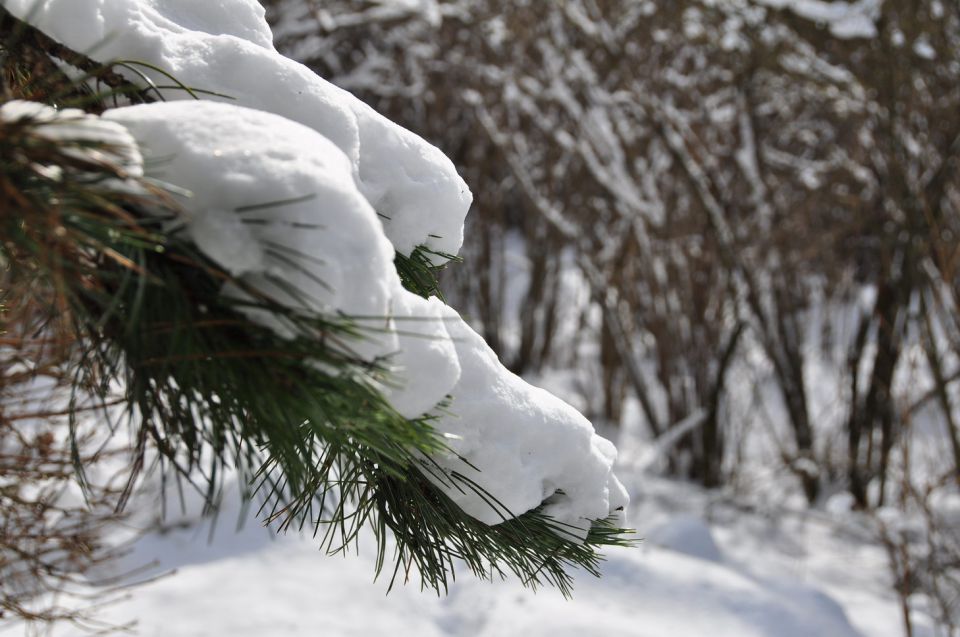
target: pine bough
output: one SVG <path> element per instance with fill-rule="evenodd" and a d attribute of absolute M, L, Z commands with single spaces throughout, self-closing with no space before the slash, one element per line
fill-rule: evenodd
<path fill-rule="evenodd" d="M 282 528 L 311 526 L 329 552 L 353 544 L 367 523 L 374 529 L 383 569 L 389 537 L 395 538 L 394 578 L 416 571 L 426 586 L 443 591 L 459 559 L 480 577 L 513 572 L 531 587 L 545 581 L 569 592 L 569 564 L 597 573 L 598 546 L 625 544 L 621 522 L 627 494 L 611 472 L 617 451 L 572 407 L 508 372 L 478 335 L 441 299 L 435 273 L 458 252 L 471 193 L 442 152 L 274 50 L 262 8 L 252 0 L 206 3 L 189 0 L 7 0 L 1 10 L 8 95 L 19 97 L 0 106 L 0 141 L 10 150 L 1 171 L 3 255 L 15 279 L 55 288 L 80 338 L 75 367 L 77 386 L 107 397 L 121 386 L 141 465 L 148 452 L 157 453 L 165 470 L 199 485 L 214 503 L 226 471 L 236 471 L 265 518 Z M 30 61 L 37 49 L 61 60 L 42 78 Z"/>

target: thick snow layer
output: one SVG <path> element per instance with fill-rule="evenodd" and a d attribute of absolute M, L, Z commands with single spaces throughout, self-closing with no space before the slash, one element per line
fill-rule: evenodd
<path fill-rule="evenodd" d="M 366 338 L 350 343 L 351 351 L 368 359 L 393 357 L 395 382 L 383 389 L 400 414 L 417 418 L 443 400 L 459 376 L 458 359 L 439 315 L 438 302 L 431 303 L 403 290 L 393 265 L 393 250 L 373 209 L 353 184 L 349 159 L 324 136 L 297 123 L 269 113 L 215 102 L 180 101 L 122 108 L 106 112 L 105 119 L 125 125 L 140 142 L 148 160 L 149 175 L 190 192 L 181 198 L 186 233 L 207 256 L 254 288 L 302 314 L 361 316 Z M 292 328 L 260 310 L 250 315 L 288 337 L 296 335 Z"/>
<path fill-rule="evenodd" d="M 610 470 L 617 454 L 612 444 L 596 435 L 590 423 L 568 404 L 510 373 L 476 333 L 455 312 L 436 299 L 425 300 L 403 289 L 393 264 L 393 249 L 383 234 L 377 214 L 355 186 L 348 157 L 319 133 L 277 115 L 217 102 L 179 101 L 121 108 L 105 113 L 105 119 L 125 125 L 141 144 L 150 175 L 191 192 L 183 197 L 185 232 L 205 254 L 258 291 L 300 312 L 360 316 L 368 337 L 350 346 L 362 357 L 392 360 L 394 382 L 383 387 L 388 398 L 403 416 L 417 417 L 431 410 L 449 394 L 452 398 L 433 426 L 448 437 L 452 453 L 436 459 L 438 463 L 465 476 L 483 491 L 437 481 L 466 512 L 491 525 L 536 507 L 546 500 L 545 512 L 570 527 L 571 536 L 584 538 L 590 520 L 603 518 L 627 505 L 627 498 Z M 295 333 L 272 316 L 252 315 L 287 337 Z M 490 495 L 507 508 L 495 511 L 488 502 Z"/>
<path fill-rule="evenodd" d="M 385 386 L 385 391 L 394 407 L 403 415 L 418 416 L 431 410 L 452 391 L 461 375 L 461 365 L 454 343 L 447 332 L 446 307 L 437 297 L 427 300 L 405 291 L 395 281 L 391 309 L 391 314 L 398 341 L 398 348 L 394 361 L 404 375 L 401 385 L 397 387 Z"/>
<path fill-rule="evenodd" d="M 398 251 L 407 254 L 420 244 L 436 252 L 456 254 L 462 242 L 462 226 L 473 196 L 447 157 L 416 135 L 386 119 L 348 93 L 323 80 L 302 65 L 279 54 L 272 46 L 272 37 L 261 6 L 252 0 L 5 0 L 5 7 L 15 16 L 26 19 L 53 38 L 102 62 L 128 60 L 153 81 L 166 100 L 192 99 L 186 91 L 172 86 L 170 78 L 137 63 L 147 63 L 170 73 L 180 82 L 207 97 L 282 115 L 318 131 L 346 154 L 361 192 L 381 216 L 386 234 Z M 135 82 L 143 83 L 138 75 L 126 69 L 118 69 Z"/>
<path fill-rule="evenodd" d="M 449 447 L 456 453 L 436 460 L 443 466 L 481 484 L 511 513 L 516 514 L 530 509 L 547 500 L 544 512 L 569 525 L 569 533 L 583 538 L 587 529 L 583 519 L 599 519 L 625 506 L 628 500 L 625 491 L 610 471 L 617 454 L 612 443 L 594 434 L 592 425 L 571 406 L 550 393 L 529 384 L 503 367 L 492 349 L 450 309 L 448 327 L 456 346 L 462 369 L 460 380 L 452 391 L 453 399 L 449 412 L 434 425 L 440 430 L 454 435 Z M 468 513 L 490 525 L 503 520 L 504 512 L 491 509 L 482 495 L 462 484 L 462 489 L 446 488 L 448 494 Z M 460 458 L 483 470 L 479 474 Z M 498 477 L 492 482 L 483 473 L 492 473 Z"/>
<path fill-rule="evenodd" d="M 269 113 L 212 102 L 201 101 L 160 103 L 109 110 L 103 118 L 125 125 L 140 143 L 149 161 L 149 175 L 192 193 L 183 200 L 188 232 L 201 250 L 235 275 L 241 275 L 276 299 L 308 312 L 341 312 L 350 315 L 387 317 L 391 290 L 393 250 L 383 235 L 375 213 L 353 184 L 349 160 L 327 138 L 292 121 Z"/>

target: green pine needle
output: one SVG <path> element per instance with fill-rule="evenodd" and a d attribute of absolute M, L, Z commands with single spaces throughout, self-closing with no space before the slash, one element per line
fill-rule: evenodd
<path fill-rule="evenodd" d="M 396 252 L 394 263 L 402 283 L 407 290 L 426 298 L 436 296 L 441 300 L 445 300 L 439 287 L 438 274 L 451 262 L 459 262 L 463 260 L 458 256 L 432 250 L 426 246 L 420 245 L 408 255 Z M 436 266 L 431 256 L 441 257 L 443 265 Z"/>

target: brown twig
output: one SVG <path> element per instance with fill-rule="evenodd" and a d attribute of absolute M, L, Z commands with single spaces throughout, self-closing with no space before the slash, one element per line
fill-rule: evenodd
<path fill-rule="evenodd" d="M 0 48 L 11 50 L 15 48 L 20 56 L 26 55 L 36 61 L 36 53 L 62 61 L 88 74 L 90 78 L 108 86 L 117 93 L 125 95 L 132 103 L 148 103 L 156 100 L 144 89 L 127 80 L 124 76 L 113 70 L 113 65 L 98 62 L 57 42 L 35 27 L 15 17 L 0 4 Z M 56 65 L 45 65 L 45 75 L 52 74 L 57 78 L 57 85 L 72 86 L 75 82 L 70 81 Z M 35 55 L 27 54 L 28 50 Z"/>

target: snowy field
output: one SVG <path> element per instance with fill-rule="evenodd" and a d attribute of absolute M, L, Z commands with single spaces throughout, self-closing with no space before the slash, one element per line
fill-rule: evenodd
<path fill-rule="evenodd" d="M 209 522 L 189 523 L 190 516 L 167 518 L 163 531 L 152 531 L 136 542 L 118 570 L 146 568 L 137 578 L 150 581 L 116 598 L 99 611 L 98 618 L 146 636 L 258 637 L 267 635 L 390 636 L 583 636 L 588 635 L 758 637 L 900 637 L 903 633 L 898 606 L 891 590 L 885 554 L 855 517 L 819 511 L 783 510 L 751 511 L 699 488 L 623 471 L 635 499 L 628 518 L 645 540 L 636 548 L 609 551 L 601 580 L 582 574 L 576 580 L 573 600 L 566 600 L 554 590 L 526 591 L 517 580 L 482 582 L 463 573 L 445 598 L 420 589 L 415 578 L 387 593 L 388 574 L 374 583 L 374 545 L 370 537 L 358 554 L 332 558 L 319 553 L 312 537 L 275 536 L 252 520 L 237 532 L 233 523 L 240 518 L 236 499 L 230 493 L 211 538 Z M 82 632 L 62 626 L 53 635 L 78 635 Z M 920 624 L 914 634 L 931 637 L 936 633 Z M 17 634 L 21 629 L 15 626 L 0 634 Z"/>

